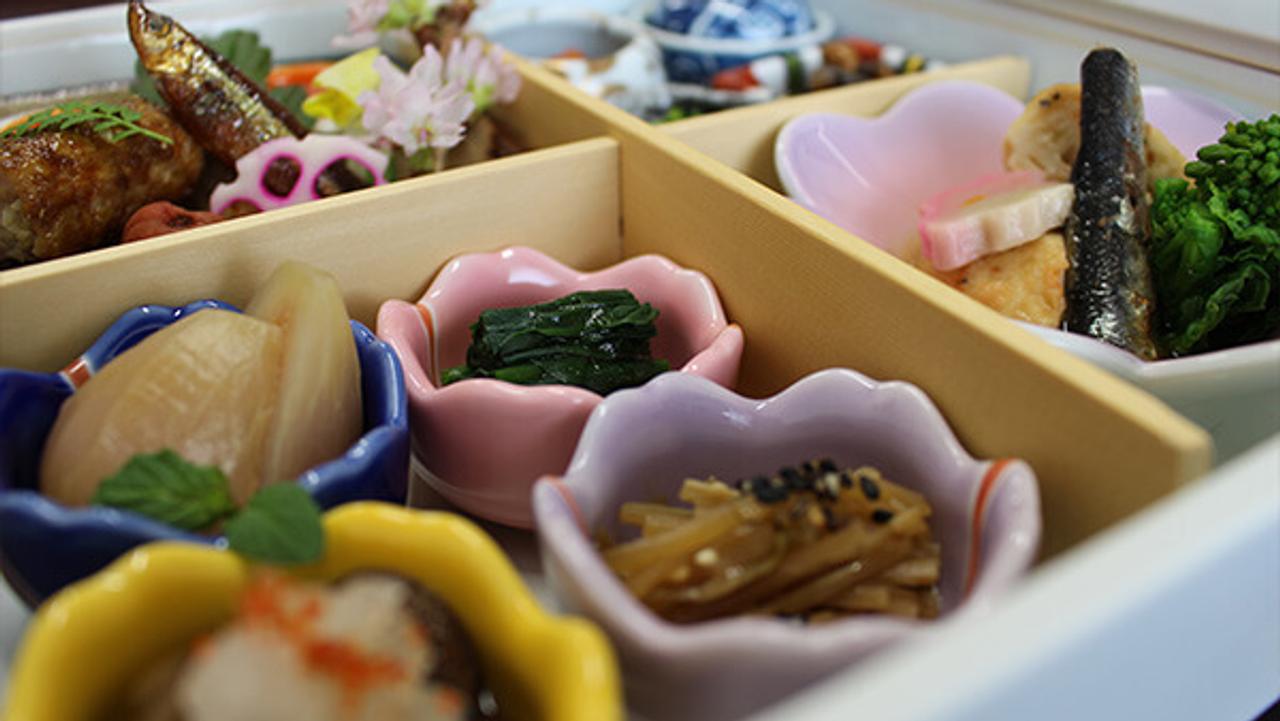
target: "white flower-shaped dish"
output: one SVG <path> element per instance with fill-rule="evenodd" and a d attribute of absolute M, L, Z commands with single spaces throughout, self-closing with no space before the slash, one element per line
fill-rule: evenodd
<path fill-rule="evenodd" d="M 827 114 L 809 114 L 792 119 L 780 132 L 775 145 L 775 161 L 781 181 L 791 199 L 867 241 L 902 258 L 909 252 L 920 204 L 936 194 L 983 175 L 1003 170 L 1002 141 L 1009 126 L 1022 112 L 1024 103 L 997 89 L 973 82 L 951 81 L 928 84 L 912 92 L 877 119 Z M 1049 343 L 1096 364 L 1157 395 L 1213 433 L 1220 459 L 1231 456 L 1280 429 L 1280 339 L 1185 358 L 1146 362 L 1092 338 L 1050 328 L 1023 325 Z M 1216 142 L 1227 122 L 1240 118 L 1237 114 L 1191 92 L 1149 86 L 1142 89 L 1148 122 L 1161 129 L 1186 157 L 1193 158 L 1198 148 Z"/>
<path fill-rule="evenodd" d="M 1041 532 L 1038 489 L 1031 469 L 1019 460 L 975 460 L 963 449 L 934 405 L 919 388 L 900 382 L 879 383 L 849 370 L 833 369 L 809 375 L 776 396 L 761 400 L 744 398 L 708 380 L 685 374 L 665 374 L 645 386 L 612 394 L 591 415 L 565 476 L 544 478 L 534 489 L 534 510 L 546 568 L 562 600 L 597 621 L 611 637 L 623 663 L 629 703 L 652 718 L 713 720 L 738 717 L 890 644 L 928 632 L 929 623 L 879 616 L 861 616 L 808 628 L 769 618 L 744 616 L 679 626 L 660 619 L 632 596 L 607 567 L 592 541 L 600 531 L 617 540 L 633 536 L 618 521 L 618 508 L 627 501 L 674 500 L 684 478 L 715 476 L 730 481 L 825 456 L 844 466 L 874 465 L 892 480 L 924 494 L 934 509 L 932 525 L 942 550 L 941 594 L 943 615 L 982 612 L 1032 564 Z"/>

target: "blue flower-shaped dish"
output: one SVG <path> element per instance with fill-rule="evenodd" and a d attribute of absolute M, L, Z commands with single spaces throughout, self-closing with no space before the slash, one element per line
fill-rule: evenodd
<path fill-rule="evenodd" d="M 69 508 L 44 497 L 36 490 L 43 447 L 62 403 L 100 368 L 150 334 L 186 316 L 207 308 L 239 311 L 220 301 L 204 300 L 178 308 L 156 305 L 141 306 L 122 315 L 90 348 L 58 374 L 45 374 L 0 368 L 0 569 L 21 598 L 33 606 L 68 584 L 95 573 L 133 547 L 156 540 L 179 540 L 216 545 L 226 544 L 224 537 L 194 535 L 129 512 L 103 507 Z M 308 470 L 297 479 L 323 509 L 363 499 L 403 502 L 407 492 L 408 446 L 407 400 L 401 367 L 395 353 L 362 324 L 351 321 L 361 370 L 364 435 L 341 457 Z"/>

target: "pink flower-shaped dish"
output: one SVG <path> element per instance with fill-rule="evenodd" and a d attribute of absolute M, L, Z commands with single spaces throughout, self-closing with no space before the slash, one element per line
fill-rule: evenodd
<path fill-rule="evenodd" d="M 442 370 L 464 363 L 472 326 L 483 310 L 547 302 L 581 290 L 624 288 L 659 310 L 652 353 L 683 373 L 701 376 L 728 387 L 735 385 L 744 342 L 742 329 L 727 322 L 715 288 L 704 274 L 682 268 L 659 256 L 639 256 L 594 273 L 578 272 L 533 249 L 518 247 L 494 253 L 463 255 L 445 266 L 416 305 L 394 300 L 382 304 L 377 321 L 377 334 L 395 349 L 404 367 L 408 394 L 414 460 L 436 491 L 466 511 L 490 520 L 526 528 L 531 526 L 530 489 L 539 476 L 564 472 L 588 416 L 603 399 L 597 394 L 581 388 L 559 385 L 523 386 L 490 379 L 470 379 L 439 387 Z"/>
<path fill-rule="evenodd" d="M 913 243 L 920 204 L 933 196 L 982 176 L 1003 171 L 1003 138 L 1011 123 L 1023 112 L 1023 103 L 995 88 L 971 82 L 953 81 L 928 84 L 912 92 L 877 119 L 828 114 L 799 116 L 782 128 L 775 145 L 776 168 L 787 193 L 797 202 L 865 240 L 903 258 Z M 1090 337 L 1051 328 L 1027 326 L 1033 333 L 1059 348 L 1101 366 L 1152 393 L 1212 431 L 1220 453 L 1227 457 L 1280 430 L 1280 371 L 1280 338 L 1195 356 L 1147 362 Z M 1145 116 L 1188 158 L 1223 135 L 1225 123 L 1241 119 L 1236 112 L 1188 91 L 1149 86 L 1142 88 Z"/>
<path fill-rule="evenodd" d="M 642 387 L 612 394 L 591 416 L 566 475 L 541 479 L 534 491 L 534 511 L 546 566 L 564 603 L 596 620 L 611 637 L 624 665 L 629 703 L 652 718 L 709 720 L 739 717 L 890 644 L 928 631 L 928 623 L 865 615 L 810 628 L 763 617 L 737 617 L 682 626 L 664 621 L 635 599 L 609 569 L 591 541 L 601 532 L 615 539 L 631 538 L 616 518 L 625 501 L 674 500 L 684 478 L 714 475 L 730 481 L 819 457 L 830 457 L 840 465 L 873 465 L 894 481 L 924 494 L 934 508 L 932 526 L 942 549 L 941 594 L 943 614 L 982 612 L 1033 563 L 1041 531 L 1038 488 L 1030 467 L 1018 460 L 980 461 L 968 456 L 929 399 L 916 387 L 900 382 L 878 383 L 849 370 L 833 369 L 807 376 L 772 399 L 748 399 L 699 378 L 667 374 Z"/>
<path fill-rule="evenodd" d="M 908 94 L 879 118 L 863 118 L 834 114 L 806 114 L 793 119 L 782 128 L 775 144 L 775 166 L 787 194 L 800 204 L 867 241 L 902 258 L 912 238 L 920 205 L 927 199 L 982 176 L 1003 172 L 1003 140 L 1008 127 L 1022 114 L 1025 104 L 999 89 L 970 81 L 948 81 L 928 84 Z M 1240 116 L 1204 98 L 1188 92 L 1148 86 L 1142 91 L 1146 116 L 1187 158 L 1194 158 L 1197 148 L 1217 141 L 1226 123 Z"/>

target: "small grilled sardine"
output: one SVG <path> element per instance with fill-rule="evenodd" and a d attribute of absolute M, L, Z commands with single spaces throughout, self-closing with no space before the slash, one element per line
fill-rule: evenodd
<path fill-rule="evenodd" d="M 171 112 L 203 148 L 228 165 L 233 165 L 237 159 L 267 141 L 288 136 L 302 137 L 307 131 L 292 114 L 219 54 L 208 47 L 170 17 L 150 11 L 138 0 L 129 0 L 128 23 L 131 39 L 143 66 L 155 81 L 158 91 L 168 104 Z"/>
<path fill-rule="evenodd" d="M 1150 237 L 1144 140 L 1145 122 L 1136 68 L 1117 50 L 1103 48 L 1089 53 L 1082 66 L 1081 145 L 1070 177 L 1076 188 L 1075 201 L 1066 226 L 1066 244 L 1069 267 L 1065 275 L 1064 290 L 1066 306 L 1062 324 L 1065 330 L 1095 337 L 1150 361 L 1158 355 L 1151 333 L 1154 294 L 1148 258 Z"/>

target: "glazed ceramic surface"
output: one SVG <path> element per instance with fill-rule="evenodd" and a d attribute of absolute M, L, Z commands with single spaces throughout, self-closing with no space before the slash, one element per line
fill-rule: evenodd
<path fill-rule="evenodd" d="M 66 585 L 98 571 L 131 548 L 155 540 L 177 540 L 222 546 L 222 537 L 190 534 L 132 513 L 104 507 L 69 508 L 49 500 L 36 491 L 43 445 L 63 402 L 104 365 L 152 333 L 207 307 L 236 311 L 235 307 L 210 299 L 179 307 L 149 305 L 126 312 L 84 353 L 58 374 L 43 374 L 0 368 L 0 567 L 17 592 L 33 605 Z M 351 322 L 360 364 L 365 434 L 341 457 L 311 469 L 297 479 L 324 509 L 359 499 L 404 501 L 408 468 L 408 412 L 401 367 L 392 349 L 358 322 Z"/>
<path fill-rule="evenodd" d="M 802 34 L 810 30 L 814 24 L 813 13 L 806 0 L 659 0 L 647 15 L 647 21 L 653 26 L 667 31 L 690 36 L 721 39 L 775 39 Z"/>
<path fill-rule="evenodd" d="M 580 273 L 530 248 L 514 248 L 495 253 L 465 255 L 448 263 L 416 304 L 390 300 L 379 309 L 377 333 L 395 349 L 404 367 L 409 399 L 414 457 L 438 492 L 470 513 L 508 525 L 531 527 L 529 491 L 540 475 L 564 472 L 587 418 L 603 398 L 589 390 L 561 385 L 522 386 L 491 379 L 471 379 L 439 387 L 442 370 L 464 363 L 472 325 L 486 309 L 547 302 L 581 290 L 624 288 L 659 310 L 657 334 L 651 345 L 654 357 L 668 360 L 672 368 L 731 387 L 736 381 L 744 341 L 741 329 L 728 323 L 713 285 L 704 274 L 682 268 L 659 256 L 640 256 L 594 273 Z"/>
<path fill-rule="evenodd" d="M 668 373 L 643 387 L 614 393 L 592 414 L 566 474 L 541 480 L 534 490 L 534 506 L 545 565 L 565 603 L 598 621 L 612 638 L 624 665 L 629 702 L 650 717 L 666 719 L 732 719 L 812 682 L 887 645 L 928 632 L 926 623 L 869 615 L 809 628 L 773 619 L 739 617 L 677 627 L 658 618 L 633 597 L 608 569 L 592 542 L 601 533 L 618 540 L 634 536 L 616 520 L 624 501 L 674 500 L 684 478 L 713 476 L 730 481 L 827 455 L 843 466 L 874 465 L 888 478 L 924 494 L 934 507 L 933 528 L 942 550 L 941 599 L 944 614 L 981 613 L 1033 563 L 1041 528 L 1038 489 L 1031 469 L 1019 460 L 979 461 L 967 455 L 929 399 L 917 388 L 900 382 L 878 383 L 851 371 L 838 369 L 815 373 L 768 400 L 746 399 L 701 378 Z"/>
<path fill-rule="evenodd" d="M 833 114 L 806 114 L 793 119 L 780 130 L 775 146 L 775 164 L 785 190 L 794 200 L 863 239 L 899 256 L 905 255 L 916 227 L 918 207 L 928 198 L 979 177 L 1003 171 L 1003 138 L 1010 125 L 1023 111 L 1024 103 L 991 86 L 965 81 L 947 81 L 926 85 L 908 94 L 879 118 L 862 118 Z M 1216 141 L 1227 123 L 1239 116 L 1195 94 L 1148 86 L 1143 91 L 1147 119 L 1166 134 L 1185 156 L 1193 159 L 1198 148 Z"/>
<path fill-rule="evenodd" d="M 555 7 L 546 7 L 479 17 L 472 25 L 474 31 L 524 56 L 543 60 L 545 65 L 582 90 L 636 115 L 662 112 L 672 104 L 660 50 L 641 24 L 623 16 L 611 16 L 589 11 Z M 567 57 L 566 52 L 580 53 L 582 57 Z"/>
<path fill-rule="evenodd" d="M 830 114 L 805 115 L 792 120 L 780 132 L 775 147 L 776 167 L 786 192 L 797 202 L 856 235 L 902 258 L 910 254 L 920 204 L 938 193 L 1003 168 L 1002 145 L 1005 132 L 1022 111 L 1023 103 L 1000 91 L 977 83 L 952 81 L 928 85 L 912 92 L 879 118 L 867 119 Z M 1043 327 L 1024 326 L 1046 341 L 1122 376 L 1158 396 L 1213 432 L 1220 457 L 1230 457 L 1280 429 L 1280 339 L 1186 358 L 1146 362 L 1094 339 Z M 1239 118 L 1235 113 L 1193 93 L 1158 87 L 1143 88 L 1145 115 L 1186 157 L 1193 158 L 1197 149 L 1218 140 L 1226 123 Z"/>
<path fill-rule="evenodd" d="M 736 2 L 685 3 L 639 4 L 632 14 L 648 25 L 649 32 L 662 49 L 667 76 L 673 83 L 708 85 L 718 71 L 740 66 L 764 56 L 793 52 L 827 41 L 835 32 L 835 24 L 829 14 L 816 10 L 811 13 L 800 4 L 791 0 L 740 1 Z"/>
<path fill-rule="evenodd" d="M 441 598 L 457 614 L 485 664 L 485 678 L 505 716 L 536 721 L 617 721 L 623 714 L 615 659 L 601 631 L 583 620 L 553 617 L 540 607 L 494 540 L 467 520 L 449 513 L 412 511 L 379 503 L 356 503 L 325 514 L 326 552 L 318 563 L 294 571 L 301 577 L 330 582 L 363 570 L 388 571 L 418 583 Z M 14 721 L 85 721 L 100 718 L 116 694 L 151 663 L 229 621 L 254 569 L 231 552 L 187 544 L 157 543 L 136 550 L 102 572 L 59 593 L 36 614 L 20 647 L 12 676 L 5 718 Z M 111 662 L 103 663 L 104 650 L 110 649 Z"/>

